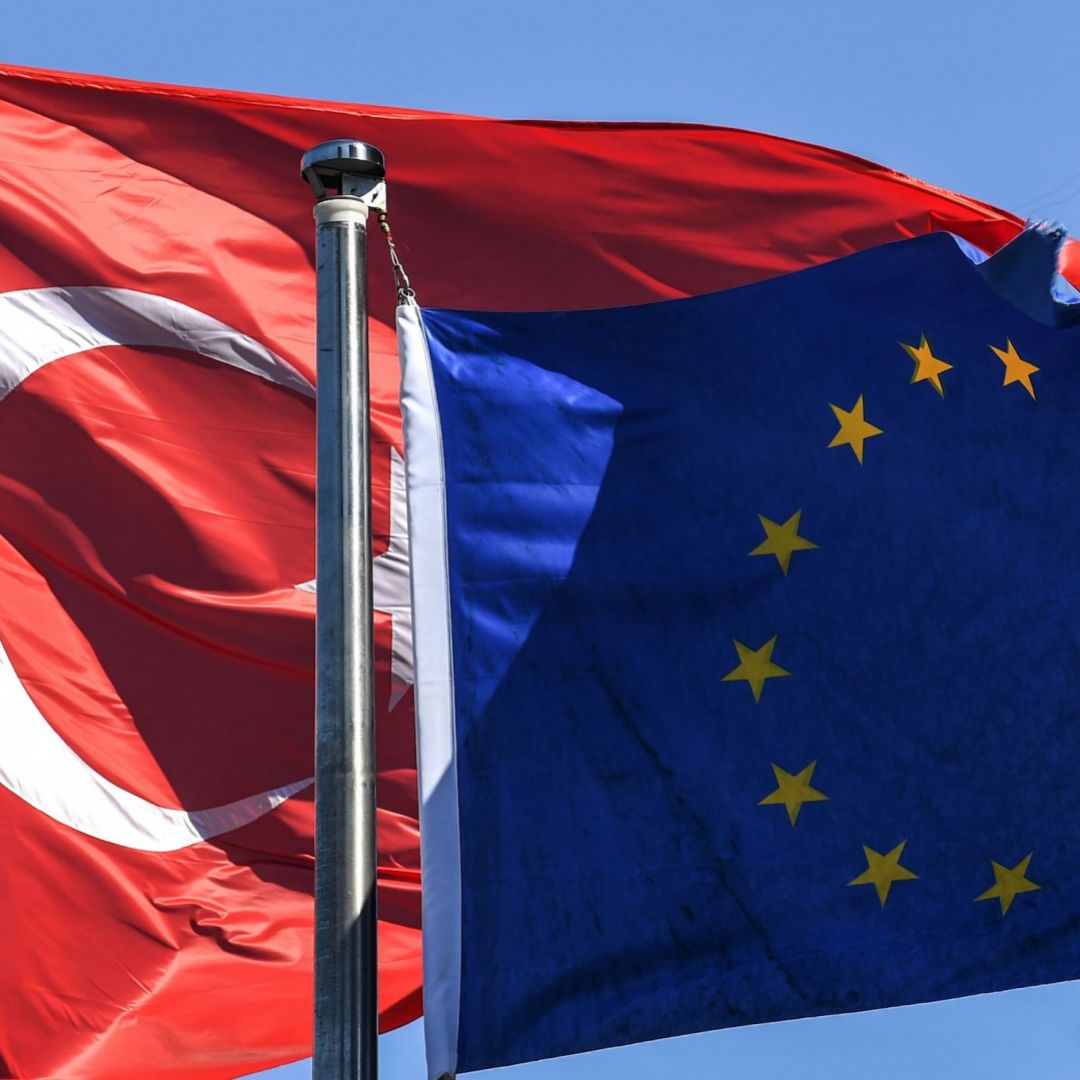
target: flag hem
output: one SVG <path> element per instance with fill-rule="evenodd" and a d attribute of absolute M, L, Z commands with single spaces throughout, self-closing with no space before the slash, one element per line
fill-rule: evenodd
<path fill-rule="evenodd" d="M 398 342 L 402 370 L 401 405 L 404 431 L 407 502 L 411 548 L 411 590 L 414 618 L 414 657 L 421 834 L 425 1034 L 428 1071 L 432 1080 L 456 1075 L 461 972 L 461 884 L 449 584 L 446 542 L 445 476 L 439 419 L 430 359 L 418 306 L 405 304 L 397 309 Z"/>

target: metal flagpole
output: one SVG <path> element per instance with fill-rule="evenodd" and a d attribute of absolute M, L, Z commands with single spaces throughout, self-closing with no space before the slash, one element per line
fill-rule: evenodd
<path fill-rule="evenodd" d="M 369 209 L 385 210 L 385 167 L 382 152 L 363 142 L 337 140 L 317 145 L 302 157 L 302 174 L 316 194 L 317 282 L 317 518 L 315 1007 L 313 1075 L 320 1080 L 377 1080 L 377 965 L 374 702 L 368 350 L 366 299 L 366 231 Z"/>

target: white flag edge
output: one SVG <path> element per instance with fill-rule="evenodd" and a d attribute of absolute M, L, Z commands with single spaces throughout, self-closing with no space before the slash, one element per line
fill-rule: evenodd
<path fill-rule="evenodd" d="M 419 308 L 411 304 L 397 309 L 397 336 L 402 371 L 401 407 L 404 429 L 407 500 L 410 543 L 422 871 L 424 1000 L 427 1065 L 430 1080 L 456 1076 L 461 985 L 461 882 L 459 816 L 444 465 L 439 415 L 427 342 Z"/>

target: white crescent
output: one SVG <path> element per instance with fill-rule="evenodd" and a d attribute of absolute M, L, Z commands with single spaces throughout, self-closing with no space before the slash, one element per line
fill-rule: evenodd
<path fill-rule="evenodd" d="M 54 730 L 28 695 L 0 642 L 0 784 L 54 820 L 91 837 L 131 849 L 156 852 L 175 851 L 251 823 L 314 782 L 308 778 L 207 810 L 185 811 L 156 805 L 109 781 L 84 760 Z M 313 397 L 314 386 L 288 362 L 248 336 L 194 308 L 154 294 L 118 288 L 83 286 L 34 289 L 0 294 L 0 401 L 34 371 L 62 357 L 109 345 L 183 348 Z"/>

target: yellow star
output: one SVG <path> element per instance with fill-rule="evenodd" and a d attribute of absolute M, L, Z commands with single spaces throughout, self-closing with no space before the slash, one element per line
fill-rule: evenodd
<path fill-rule="evenodd" d="M 1005 372 L 1003 386 L 1018 382 L 1027 390 L 1034 401 L 1036 396 L 1031 381 L 1031 375 L 1039 371 L 1038 367 L 1023 360 L 1019 355 L 1011 339 L 1007 339 L 1006 350 L 992 346 L 988 346 L 1005 365 Z"/>
<path fill-rule="evenodd" d="M 917 879 L 917 875 L 900 865 L 899 861 L 906 843 L 906 839 L 885 855 L 880 854 L 864 844 L 863 849 L 868 865 L 868 869 L 847 884 L 852 885 L 874 884 L 881 906 L 884 907 L 892 884 L 897 881 Z"/>
<path fill-rule="evenodd" d="M 915 363 L 915 369 L 913 373 L 911 382 L 929 381 L 942 398 L 944 394 L 940 378 L 943 372 L 952 369 L 952 365 L 934 356 L 924 333 L 918 347 L 901 342 L 901 346 L 909 355 Z"/>
<path fill-rule="evenodd" d="M 1003 918 L 1009 909 L 1015 896 L 1020 893 L 1040 890 L 1040 886 L 1026 879 L 1026 874 L 1033 853 L 1030 853 L 1013 868 L 1009 869 L 991 859 L 991 863 L 995 879 L 995 884 L 977 897 L 976 902 L 995 898 L 999 899 Z"/>
<path fill-rule="evenodd" d="M 739 664 L 724 677 L 722 681 L 735 681 L 744 680 L 750 683 L 755 702 L 759 702 L 765 681 L 770 678 L 789 676 L 790 672 L 772 663 L 771 657 L 777 638 L 776 634 L 756 651 L 737 641 L 733 642 L 739 658 Z"/>
<path fill-rule="evenodd" d="M 861 394 L 851 410 L 846 411 L 831 403 L 830 406 L 840 424 L 840 428 L 830 443 L 829 448 L 850 445 L 859 463 L 863 463 L 863 446 L 867 438 L 883 434 L 883 430 L 865 421 L 863 397 Z"/>
<path fill-rule="evenodd" d="M 785 523 L 779 524 L 761 515 L 757 516 L 766 533 L 766 539 L 748 554 L 751 556 L 770 555 L 775 556 L 785 576 L 788 574 L 792 551 L 815 549 L 817 545 L 798 535 L 798 531 L 801 514 L 799 509 Z"/>
<path fill-rule="evenodd" d="M 803 803 L 810 801 L 827 801 L 829 797 L 811 787 L 810 783 L 817 761 L 813 761 L 797 774 L 790 774 L 775 764 L 771 764 L 778 785 L 777 789 L 759 801 L 758 805 L 782 804 L 786 807 L 791 825 L 795 825 Z"/>

